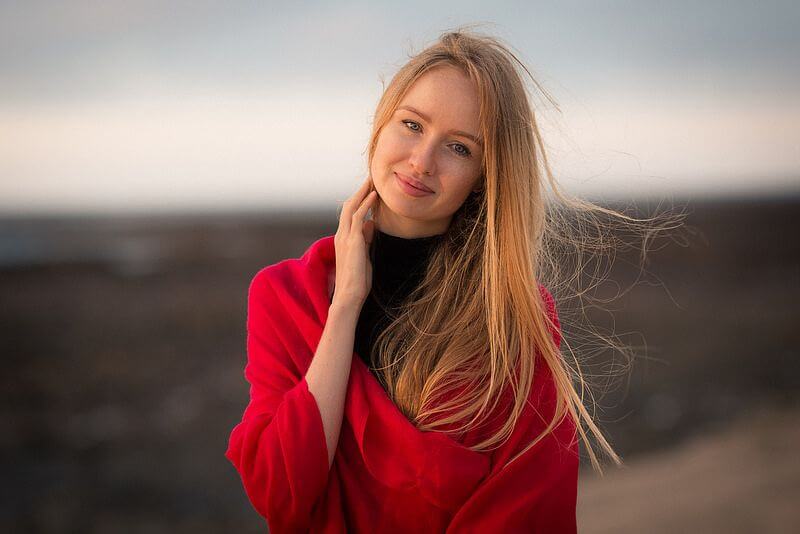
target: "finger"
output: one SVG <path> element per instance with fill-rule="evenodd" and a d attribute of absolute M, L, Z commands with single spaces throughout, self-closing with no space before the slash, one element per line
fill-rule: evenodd
<path fill-rule="evenodd" d="M 340 220 L 344 220 L 346 216 L 348 220 L 352 218 L 353 213 L 361 204 L 371 188 L 372 181 L 370 176 L 368 176 L 358 189 L 343 205 Z"/>
<path fill-rule="evenodd" d="M 376 198 L 377 198 L 377 191 L 374 190 L 369 192 L 359 208 L 356 211 L 353 215 L 351 228 L 351 232 L 361 232 L 363 223 L 369 209 L 369 208 L 373 206 Z"/>
<path fill-rule="evenodd" d="M 372 188 L 371 177 L 368 176 L 365 180 L 361 185 L 358 190 L 354 196 L 356 200 L 356 204 L 360 204 L 369 193 Z"/>
<path fill-rule="evenodd" d="M 363 222 L 366 216 L 369 209 L 373 205 L 375 200 L 377 197 L 377 191 L 372 189 L 366 196 L 358 208 L 353 214 L 353 221 Z"/>
<path fill-rule="evenodd" d="M 351 199 L 356 199 L 360 202 L 363 198 L 368 192 L 370 188 L 371 178 L 368 176 L 360 185 L 358 189 L 355 191 L 351 197 Z"/>

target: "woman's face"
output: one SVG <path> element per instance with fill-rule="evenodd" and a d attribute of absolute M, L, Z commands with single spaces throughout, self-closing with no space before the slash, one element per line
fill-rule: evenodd
<path fill-rule="evenodd" d="M 409 238 L 440 234 L 446 231 L 454 214 L 472 191 L 480 186 L 477 180 L 481 177 L 483 150 L 479 140 L 479 101 L 476 87 L 462 71 L 449 65 L 437 67 L 427 72 L 412 85 L 379 135 L 370 170 L 380 203 L 375 221 L 379 230 L 393 235 Z M 423 192 L 403 182 L 409 181 L 428 190 Z"/>

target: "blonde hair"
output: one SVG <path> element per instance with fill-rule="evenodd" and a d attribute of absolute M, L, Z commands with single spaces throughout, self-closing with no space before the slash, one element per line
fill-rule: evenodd
<path fill-rule="evenodd" d="M 501 428 L 470 448 L 481 452 L 498 446 L 509 438 L 531 392 L 537 351 L 552 374 L 557 395 L 555 413 L 545 430 L 507 464 L 545 437 L 567 416 L 573 417 L 595 469 L 603 473 L 583 424 L 617 466 L 621 461 L 583 404 L 586 383 L 576 357 L 574 368 L 566 361 L 552 335 L 553 325 L 538 286 L 542 283 L 560 302 L 562 289 L 579 278 L 585 266 L 579 260 L 571 274 L 561 273 L 558 258 L 571 247 L 590 258 L 616 244 L 604 235 L 597 214 L 609 215 L 648 238 L 660 230 L 674 226 L 677 217 L 640 219 L 563 194 L 553 176 L 519 66 L 555 105 L 517 56 L 496 38 L 461 29 L 442 34 L 436 42 L 410 58 L 393 77 L 377 105 L 367 152 L 370 169 L 379 135 L 412 84 L 432 68 L 447 65 L 461 69 L 476 85 L 480 102 L 480 136 L 485 144 L 479 192 L 470 195 L 452 218 L 450 226 L 434 250 L 422 280 L 397 311 L 386 310 L 392 320 L 376 341 L 374 360 L 378 376 L 397 407 L 422 431 L 433 431 L 462 423 L 453 434 L 463 434 L 485 422 L 494 412 L 503 393 L 510 387 L 514 400 Z M 544 201 L 545 179 L 562 206 Z M 595 237 L 584 228 L 587 221 L 601 232 Z M 624 353 L 627 349 L 604 337 L 604 341 Z M 572 383 L 580 383 L 580 395 Z"/>

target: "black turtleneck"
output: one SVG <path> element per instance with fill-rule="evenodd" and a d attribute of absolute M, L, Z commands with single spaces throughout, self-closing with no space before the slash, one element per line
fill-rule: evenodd
<path fill-rule="evenodd" d="M 374 373 L 372 362 L 373 346 L 378 336 L 390 323 L 390 319 L 380 304 L 394 311 L 421 281 L 431 254 L 444 234 L 415 238 L 403 238 L 384 233 L 376 229 L 371 247 L 373 270 L 371 292 L 365 301 L 360 314 L 355 333 L 355 351 Z"/>

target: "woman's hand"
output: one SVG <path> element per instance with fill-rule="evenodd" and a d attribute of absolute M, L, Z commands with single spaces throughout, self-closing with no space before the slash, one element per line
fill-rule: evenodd
<path fill-rule="evenodd" d="M 374 221 L 365 219 L 369 209 L 375 204 L 378 195 L 372 186 L 372 180 L 369 176 L 358 190 L 343 204 L 338 228 L 334 238 L 336 262 L 335 288 L 332 303 L 345 307 L 352 306 L 360 310 L 370 291 L 372 283 L 372 267 L 368 252 L 374 235 Z"/>

